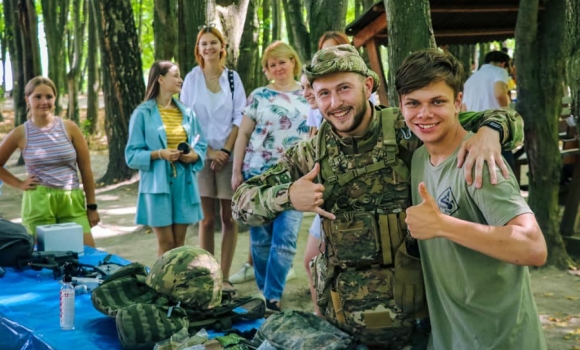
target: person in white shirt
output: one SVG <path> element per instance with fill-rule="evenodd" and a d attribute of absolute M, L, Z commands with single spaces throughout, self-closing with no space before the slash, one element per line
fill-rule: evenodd
<path fill-rule="evenodd" d="M 221 266 L 224 282 L 224 290 L 235 291 L 234 287 L 228 280 L 237 241 L 237 225 L 232 218 L 231 207 L 231 200 L 233 193 L 231 186 L 233 150 L 242 118 L 242 111 L 246 103 L 245 91 L 238 73 L 228 69 L 224 66 L 226 55 L 226 44 L 223 34 L 214 26 L 210 25 L 202 28 L 198 34 L 195 49 L 196 60 L 199 65 L 186 75 L 180 97 L 185 104 L 193 109 L 199 121 L 208 144 L 206 165 L 198 175 L 199 186 L 204 217 L 199 226 L 199 243 L 202 248 L 214 255 L 215 198 L 219 199 L 221 208 L 222 239 L 221 250 Z"/>
<path fill-rule="evenodd" d="M 482 111 L 487 109 L 508 108 L 511 100 L 509 94 L 508 88 L 510 65 L 511 59 L 509 55 L 500 51 L 491 51 L 485 55 L 485 64 L 468 78 L 464 85 L 462 111 Z M 512 151 L 505 151 L 501 153 L 513 170 L 515 162 Z"/>

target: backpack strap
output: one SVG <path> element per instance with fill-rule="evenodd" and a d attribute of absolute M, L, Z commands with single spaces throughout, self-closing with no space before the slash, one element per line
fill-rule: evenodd
<path fill-rule="evenodd" d="M 211 329 L 219 331 L 223 331 L 231 329 L 233 324 L 241 320 L 255 320 L 263 318 L 265 313 L 265 302 L 261 297 L 253 296 L 247 296 L 229 301 L 211 309 L 203 310 L 197 310 L 182 306 L 186 311 L 189 322 L 189 333 L 197 332 L 201 328 Z"/>
<path fill-rule="evenodd" d="M 232 101 L 234 98 L 234 92 L 235 88 L 234 81 L 234 71 L 228 69 L 228 79 L 232 96 Z"/>

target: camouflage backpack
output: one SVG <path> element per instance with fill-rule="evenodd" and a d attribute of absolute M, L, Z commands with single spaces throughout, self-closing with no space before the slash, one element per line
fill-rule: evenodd
<path fill-rule="evenodd" d="M 353 338 L 334 326 L 324 319 L 316 316 L 311 313 L 294 310 L 284 310 L 283 312 L 269 316 L 265 323 L 260 327 L 253 340 L 254 344 L 261 344 L 266 340 L 277 349 L 308 350 L 314 349 L 327 350 L 345 350 L 354 349 L 354 342 Z"/>
<path fill-rule="evenodd" d="M 224 331 L 232 328 L 233 323 L 240 320 L 255 320 L 263 317 L 265 312 L 265 304 L 262 298 L 251 296 L 232 300 L 228 298 L 222 299 L 221 283 L 222 279 L 220 266 L 212 255 L 201 248 L 186 246 L 168 251 L 159 258 L 149 273 L 141 263 L 133 263 L 120 269 L 108 278 L 92 292 L 91 299 L 95 308 L 106 315 L 115 318 L 119 339 L 124 349 L 152 348 L 154 344 L 169 338 L 179 332 L 195 333 L 202 328 Z"/>
<path fill-rule="evenodd" d="M 409 165 L 415 141 L 406 129 L 404 122 L 396 109 L 377 107 L 366 134 L 358 138 L 342 139 L 332 132 L 328 123 L 323 122 L 317 137 L 317 161 L 322 165 L 317 181 L 324 185 L 324 209 L 336 214 L 336 220 L 322 220 L 325 249 L 325 253 L 316 257 L 313 269 L 318 304 L 328 320 L 335 325 L 353 335 L 364 344 L 396 349 L 408 345 L 416 318 L 423 318 L 427 316 L 421 265 L 419 258 L 408 255 L 407 248 L 417 244 L 408 235 L 405 222 L 405 210 L 410 204 L 409 178 Z"/>

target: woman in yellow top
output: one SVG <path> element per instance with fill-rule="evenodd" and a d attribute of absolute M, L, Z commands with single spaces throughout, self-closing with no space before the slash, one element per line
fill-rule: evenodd
<path fill-rule="evenodd" d="M 187 228 L 190 224 L 200 221 L 203 217 L 196 175 L 203 167 L 207 145 L 201 132 L 201 128 L 193 111 L 173 97 L 181 91 L 182 80 L 179 68 L 175 63 L 168 61 L 157 61 L 151 67 L 144 101 L 136 108 L 131 117 L 129 128 L 129 138 L 125 151 L 126 161 L 129 167 L 139 170 L 140 179 L 136 218 L 136 223 L 151 226 L 158 238 L 158 255 L 177 247 L 184 245 Z"/>

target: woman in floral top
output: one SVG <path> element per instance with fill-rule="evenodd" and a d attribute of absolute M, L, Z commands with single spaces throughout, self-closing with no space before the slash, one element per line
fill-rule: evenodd
<path fill-rule="evenodd" d="M 277 163 L 285 150 L 308 137 L 309 128 L 306 123 L 309 107 L 302 93 L 301 85 L 295 80 L 301 70 L 301 62 L 295 50 L 287 44 L 277 40 L 265 50 L 261 62 L 266 74 L 272 81 L 266 86 L 254 90 L 249 97 L 235 145 L 232 184 L 234 190 L 244 181 L 265 171 Z M 271 311 L 280 311 L 280 301 L 286 278 L 296 252 L 296 240 L 302 220 L 302 213 L 295 211 L 282 212 L 273 222 L 266 225 L 250 228 L 251 242 L 251 252 L 254 264 L 256 282 L 266 299 L 267 308 Z"/>

